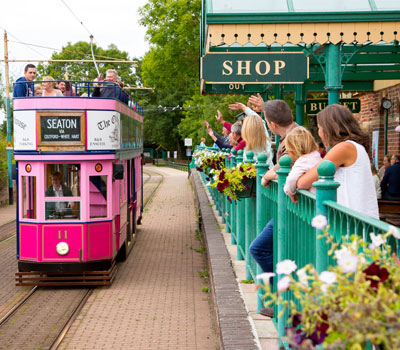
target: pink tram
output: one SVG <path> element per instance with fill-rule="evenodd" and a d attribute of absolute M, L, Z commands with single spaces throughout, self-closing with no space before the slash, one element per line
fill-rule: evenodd
<path fill-rule="evenodd" d="M 143 118 L 129 100 L 127 105 L 116 98 L 102 98 L 90 97 L 91 86 L 86 81 L 88 97 L 71 96 L 65 97 L 27 97 L 14 99 L 14 152 L 18 193 L 17 208 L 17 248 L 18 270 L 16 277 L 16 285 L 110 285 L 115 275 L 115 263 L 117 259 L 124 260 L 129 253 L 135 239 L 136 225 L 140 219 L 143 210 L 142 201 L 143 197 L 142 172 L 143 135 L 142 128 Z"/>

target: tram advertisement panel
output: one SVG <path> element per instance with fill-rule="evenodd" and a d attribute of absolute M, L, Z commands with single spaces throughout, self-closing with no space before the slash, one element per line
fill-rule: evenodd
<path fill-rule="evenodd" d="M 13 115 L 14 123 L 14 150 L 36 150 L 36 118 L 35 120 L 36 112 L 33 110 L 27 110 L 25 111 L 14 111 Z"/>
<path fill-rule="evenodd" d="M 84 150 L 85 144 L 85 114 L 83 111 L 73 112 L 60 112 L 56 111 L 52 112 L 40 112 L 38 111 L 36 116 L 38 137 L 38 146 L 43 150 Z"/>
<path fill-rule="evenodd" d="M 120 132 L 121 128 L 120 121 L 120 113 L 113 111 L 87 111 L 87 150 L 116 150 L 120 149 Z"/>

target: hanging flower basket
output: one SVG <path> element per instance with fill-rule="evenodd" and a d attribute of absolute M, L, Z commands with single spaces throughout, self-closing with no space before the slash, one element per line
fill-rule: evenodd
<path fill-rule="evenodd" d="M 225 168 L 219 171 L 214 171 L 214 183 L 210 185 L 212 188 L 216 188 L 221 193 L 225 194 L 230 202 L 233 200 L 237 200 L 240 198 L 249 198 L 255 190 L 256 169 L 254 164 L 250 163 L 242 163 L 233 168 Z"/>
<path fill-rule="evenodd" d="M 237 198 L 249 198 L 254 196 L 255 198 L 256 192 L 256 178 L 254 177 L 252 178 L 248 178 L 248 179 L 243 181 L 244 189 L 240 191 L 236 191 L 236 194 Z"/>
<path fill-rule="evenodd" d="M 203 172 L 205 176 L 204 179 L 207 181 L 211 181 L 213 176 L 212 174 L 214 171 L 223 169 L 225 166 L 225 154 L 222 152 L 213 152 L 206 150 L 198 150 L 192 155 L 195 160 L 196 169 L 199 173 Z"/>

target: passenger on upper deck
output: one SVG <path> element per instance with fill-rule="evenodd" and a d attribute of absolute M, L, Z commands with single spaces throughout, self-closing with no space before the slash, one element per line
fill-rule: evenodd
<path fill-rule="evenodd" d="M 108 69 L 106 72 L 106 77 L 105 81 L 110 84 L 104 84 L 104 87 L 95 87 L 92 96 L 94 97 L 113 98 L 117 98 L 123 102 L 128 104 L 129 99 L 127 94 L 123 91 L 122 87 L 123 87 L 122 83 L 119 79 L 117 72 L 113 69 Z M 102 73 L 96 80 L 100 82 L 104 81 Z M 98 85 L 103 85 L 102 83 Z"/>
<path fill-rule="evenodd" d="M 71 83 L 68 81 L 61 81 L 59 82 L 58 83 L 58 88 L 61 92 L 63 96 L 76 96 L 76 94 L 75 87 L 71 86 Z"/>
<path fill-rule="evenodd" d="M 27 64 L 25 67 L 24 72 L 24 77 L 21 77 L 17 79 L 15 84 L 14 87 L 13 93 L 13 97 L 20 97 L 33 96 L 34 92 L 34 84 L 31 82 L 35 79 L 36 75 L 36 69 L 35 65 L 31 64 Z"/>
<path fill-rule="evenodd" d="M 41 79 L 43 80 L 42 85 L 43 89 L 42 94 L 42 96 L 48 97 L 55 96 L 63 96 L 62 92 L 60 90 L 56 89 L 55 88 L 55 81 L 53 77 L 49 76 L 45 76 Z"/>

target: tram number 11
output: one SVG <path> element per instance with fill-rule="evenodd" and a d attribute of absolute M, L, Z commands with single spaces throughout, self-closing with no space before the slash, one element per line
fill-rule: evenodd
<path fill-rule="evenodd" d="M 56 231 L 58 232 L 58 239 L 61 239 L 61 230 Z M 67 239 L 67 230 L 64 230 L 64 239 Z"/>

